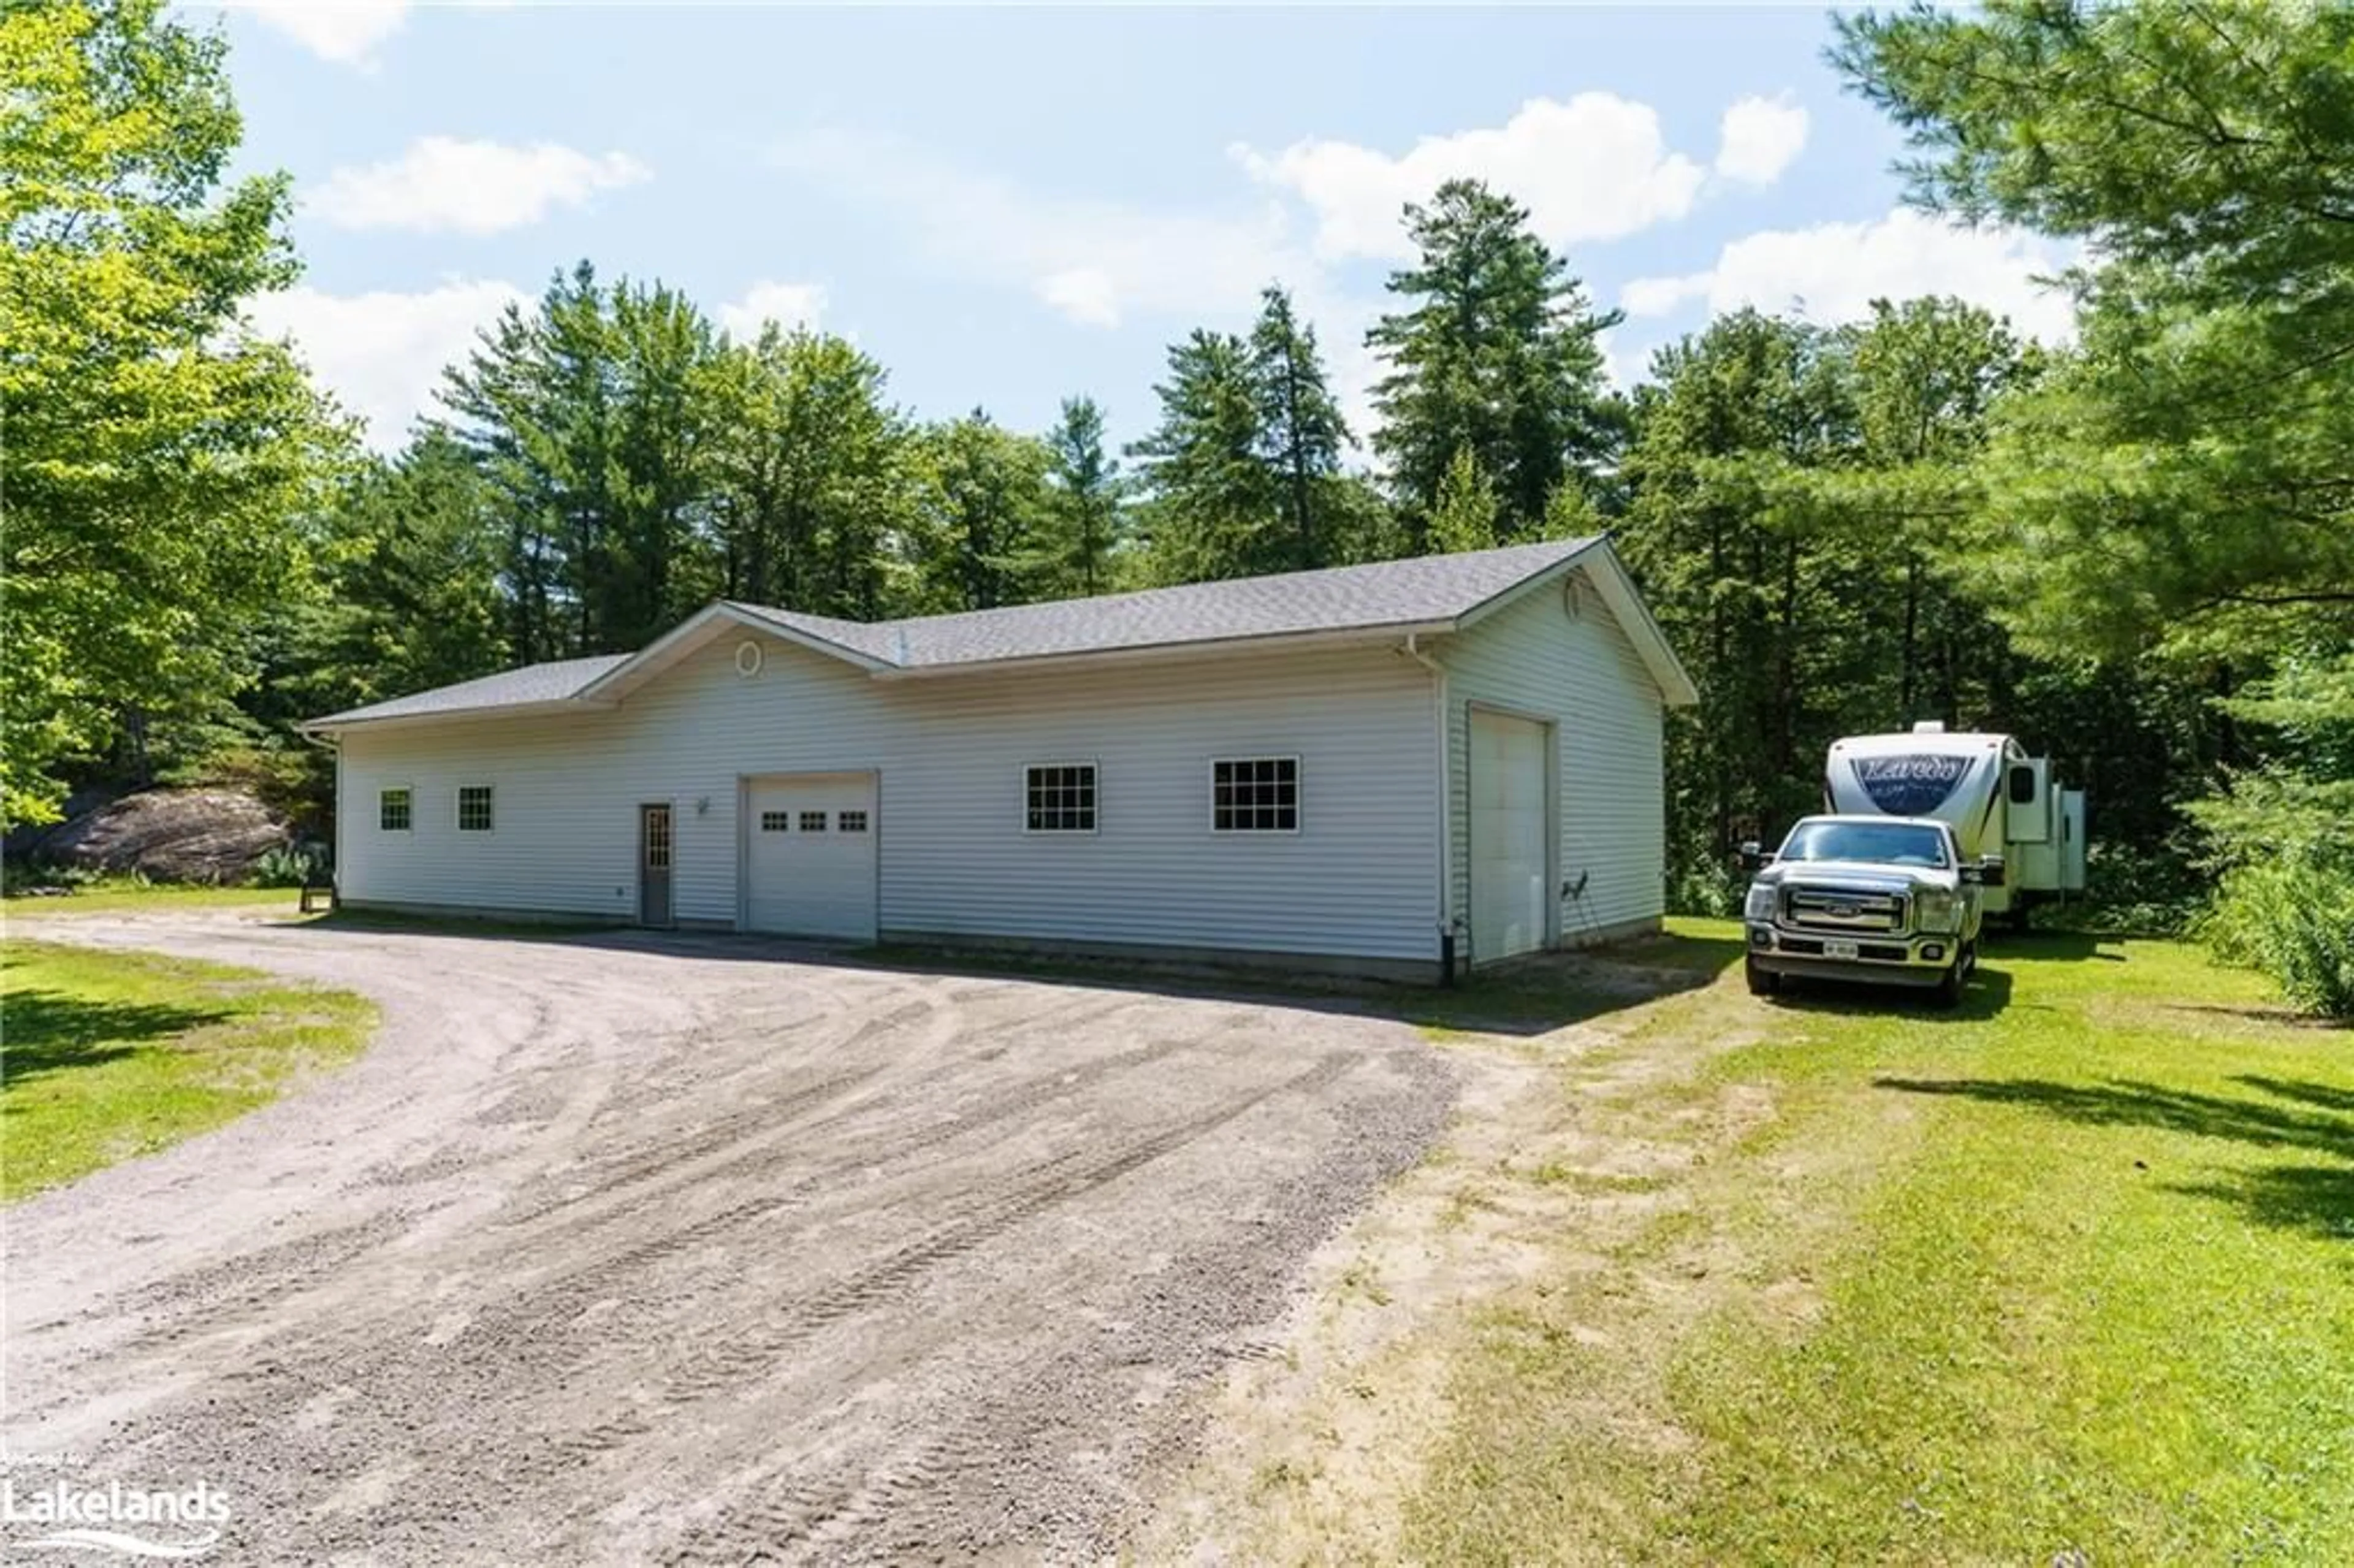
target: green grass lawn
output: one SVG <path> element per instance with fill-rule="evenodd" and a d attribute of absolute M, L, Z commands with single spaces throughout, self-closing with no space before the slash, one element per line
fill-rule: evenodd
<path fill-rule="evenodd" d="M 299 890 L 290 888 L 219 887 L 109 882 L 97 884 L 67 894 L 48 895 L 11 895 L 5 901 L 5 916 L 9 922 L 80 914 L 103 913 L 161 912 L 220 908 L 296 914 L 299 905 Z"/>
<path fill-rule="evenodd" d="M 275 1097 L 299 1074 L 346 1061 L 360 1050 L 376 1021 L 373 1004 L 350 994 L 282 984 L 257 971 L 143 954 L 103 952 L 13 938 L 0 948 L 0 1200 L 12 1201 L 217 1126 Z"/>
<path fill-rule="evenodd" d="M 2296 1022 L 2268 1007 L 2262 983 L 2174 944 L 2047 938 L 1994 945 L 1975 995 L 1954 1015 L 1903 997 L 1817 990 L 1777 1003 L 1747 998 L 1731 969 L 1714 986 L 1659 1002 L 1613 1046 L 1564 1074 L 1578 1128 L 1689 1153 L 1679 1184 L 1639 1224 L 1606 1242 L 1564 1234 L 1560 1265 L 1479 1314 L 1452 1383 L 1450 1425 L 1407 1511 L 1407 1543 L 1423 1561 L 1758 1563 L 2342 1563 L 2354 1561 L 2354 1033 Z M 1691 1071 L 1612 1097 L 1610 1074 L 1675 1042 L 1691 1052 Z M 1738 927 L 1690 921 L 1679 932 L 1734 959 Z"/>

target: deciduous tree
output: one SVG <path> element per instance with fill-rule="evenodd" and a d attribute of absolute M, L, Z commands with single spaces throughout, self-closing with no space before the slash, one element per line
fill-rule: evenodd
<path fill-rule="evenodd" d="M 70 767 L 159 718 L 210 712 L 249 677 L 253 626 L 306 583 L 302 523 L 323 498 L 323 480 L 345 442 L 285 345 L 258 340 L 240 318 L 245 301 L 292 283 L 297 268 L 285 231 L 290 193 L 283 175 L 226 176 L 241 134 L 218 37 L 164 16 L 158 0 L 66 0 L 0 9 L 0 313 L 8 339 L 0 358 L 0 496 L 7 508 L 0 614 L 0 694 L 10 732 L 0 767 L 0 817 L 12 823 L 53 818 Z"/>

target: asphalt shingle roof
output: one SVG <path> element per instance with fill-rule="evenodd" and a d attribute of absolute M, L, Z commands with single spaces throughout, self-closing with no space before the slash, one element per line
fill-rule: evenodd
<path fill-rule="evenodd" d="M 1002 661 L 1419 623 L 1455 619 L 1593 542 L 1577 539 L 1022 606 L 870 624 L 750 605 L 737 608 L 892 666 L 912 670 Z"/>
<path fill-rule="evenodd" d="M 625 662 L 633 655 L 617 654 L 543 662 L 348 710 L 311 722 L 321 725 L 466 712 L 563 700 L 571 696 L 597 678 Z"/>
<path fill-rule="evenodd" d="M 1583 538 L 947 615 L 869 623 L 811 615 L 772 607 L 736 603 L 735 609 L 894 670 L 919 671 L 1052 656 L 1106 652 L 1331 631 L 1369 630 L 1453 620 L 1594 543 Z M 611 655 L 541 663 L 313 720 L 319 726 L 496 708 L 567 699 L 633 656 Z"/>

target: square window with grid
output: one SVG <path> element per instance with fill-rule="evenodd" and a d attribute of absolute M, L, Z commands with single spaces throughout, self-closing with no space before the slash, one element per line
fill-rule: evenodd
<path fill-rule="evenodd" d="M 1296 832 L 1299 828 L 1299 763 L 1295 758 L 1219 760 L 1213 763 L 1214 830 L 1220 832 Z"/>
<path fill-rule="evenodd" d="M 412 825 L 411 791 L 405 788 L 382 789 L 379 796 L 379 828 L 385 832 L 409 832 Z"/>
<path fill-rule="evenodd" d="M 827 828 L 827 813 L 823 810 L 804 810 L 799 813 L 799 830 L 803 832 L 824 832 Z"/>
<path fill-rule="evenodd" d="M 837 831 L 847 833 L 862 833 L 868 831 L 868 813 L 862 810 L 846 810 L 837 813 Z"/>
<path fill-rule="evenodd" d="M 759 830 L 764 832 L 785 832 L 790 830 L 791 813 L 785 810 L 763 810 L 759 815 Z"/>
<path fill-rule="evenodd" d="M 1092 764 L 1032 765 L 1025 769 L 1025 826 L 1030 832 L 1094 832 L 1097 829 L 1097 768 Z"/>
<path fill-rule="evenodd" d="M 493 830 L 493 788 L 487 786 L 461 787 L 458 793 L 457 826 L 461 832 L 488 832 Z"/>

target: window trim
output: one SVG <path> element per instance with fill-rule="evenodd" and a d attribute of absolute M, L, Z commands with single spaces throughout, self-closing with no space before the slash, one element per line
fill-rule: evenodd
<path fill-rule="evenodd" d="M 1296 753 L 1233 753 L 1209 758 L 1204 768 L 1207 826 L 1213 837 L 1256 839 L 1280 836 L 1297 837 L 1302 832 L 1306 817 L 1305 770 L 1301 757 Z M 1222 765 L 1264 762 L 1289 762 L 1293 770 L 1293 825 L 1288 828 L 1222 828 L 1217 825 L 1217 768 Z"/>
<path fill-rule="evenodd" d="M 410 784 L 382 784 L 377 789 L 377 812 L 376 821 L 376 831 L 381 833 L 393 833 L 414 834 L 416 824 L 416 789 Z M 383 823 L 384 796 L 398 791 L 406 798 L 407 825 L 399 828 L 386 828 Z"/>
<path fill-rule="evenodd" d="M 457 832 L 492 834 L 496 832 L 497 810 L 494 783 L 458 784 L 453 793 L 453 821 Z M 465 821 L 465 798 L 468 791 L 481 790 L 489 797 L 489 823 L 481 827 L 469 827 Z"/>
<path fill-rule="evenodd" d="M 1092 838 L 1100 836 L 1103 801 L 1103 772 L 1099 760 L 1090 757 L 1076 757 L 1062 758 L 1023 762 L 1020 768 L 1017 806 L 1023 836 L 1050 839 Z M 1081 768 L 1088 769 L 1093 798 L 1088 810 L 1089 825 L 1083 828 L 1040 828 L 1030 825 L 1029 796 L 1031 773 L 1036 769 Z"/>

